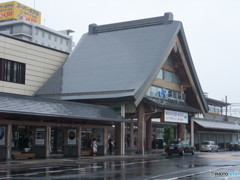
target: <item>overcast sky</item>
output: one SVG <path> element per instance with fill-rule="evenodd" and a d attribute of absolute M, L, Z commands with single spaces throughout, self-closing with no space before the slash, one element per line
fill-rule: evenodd
<path fill-rule="evenodd" d="M 183 25 L 192 57 L 203 91 L 208 93 L 208 97 L 219 100 L 224 100 L 226 95 L 229 103 L 240 103 L 240 51 L 238 46 L 240 43 L 240 0 L 67 0 L 16 0 L 23 4 L 34 8 L 42 13 L 42 24 L 52 29 L 57 30 L 71 29 L 75 31 L 72 35 L 76 44 L 82 35 L 88 31 L 88 25 L 94 23 L 99 25 L 148 18 L 152 17 L 163 16 L 165 12 L 172 12 L 175 20 L 181 21 Z M 0 2 L 8 2 L 4 0 L 0 0 Z"/>

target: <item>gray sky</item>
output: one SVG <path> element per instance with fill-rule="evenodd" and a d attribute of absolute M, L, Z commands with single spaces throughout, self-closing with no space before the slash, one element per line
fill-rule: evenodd
<path fill-rule="evenodd" d="M 240 42 L 240 1 L 238 0 L 68 0 L 70 1 L 62 0 L 18 0 L 16 1 L 31 7 L 42 12 L 42 24 L 52 29 L 57 30 L 71 29 L 75 31 L 72 35 L 76 44 L 81 36 L 88 31 L 88 25 L 92 23 L 99 25 L 120 22 L 159 16 L 163 16 L 165 12 L 172 12 L 174 16 L 174 20 L 178 20 L 182 22 L 184 27 L 185 32 L 192 57 L 203 91 L 208 93 L 209 98 L 224 100 L 226 95 L 229 103 L 240 103 L 240 86 L 239 81 L 240 67 L 240 55 L 238 47 L 238 42 Z M 7 2 L 7 0 L 0 0 L 0 2 Z"/>

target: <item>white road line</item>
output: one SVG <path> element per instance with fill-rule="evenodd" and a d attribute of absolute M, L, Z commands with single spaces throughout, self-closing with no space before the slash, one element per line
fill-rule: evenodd
<path fill-rule="evenodd" d="M 60 172 L 67 171 L 65 170 L 55 170 L 51 171 L 45 171 L 51 173 Z"/>
<path fill-rule="evenodd" d="M 53 166 L 49 167 L 41 167 L 29 168 L 31 170 L 40 169 L 53 168 L 59 168 L 61 166 Z"/>
<path fill-rule="evenodd" d="M 39 174 L 41 173 L 26 173 L 28 174 L 23 174 L 23 176 L 30 176 Z"/>

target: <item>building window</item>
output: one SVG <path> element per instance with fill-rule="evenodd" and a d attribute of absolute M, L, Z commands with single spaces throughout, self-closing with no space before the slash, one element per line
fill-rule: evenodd
<path fill-rule="evenodd" d="M 157 76 L 157 78 L 162 79 L 163 79 L 163 70 L 161 69 Z"/>
<path fill-rule="evenodd" d="M 172 66 L 173 66 L 173 59 L 171 55 L 169 55 L 165 63 L 166 64 Z"/>
<path fill-rule="evenodd" d="M 63 39 L 61 37 L 60 41 L 61 45 L 63 43 Z"/>
<path fill-rule="evenodd" d="M 51 34 L 49 32 L 48 37 L 48 39 L 51 40 Z"/>
<path fill-rule="evenodd" d="M 174 73 L 173 76 L 174 74 L 173 78 L 174 76 L 173 82 L 176 84 L 180 84 L 180 79 L 179 75 Z"/>
<path fill-rule="evenodd" d="M 68 42 L 69 43 L 67 39 L 66 41 L 66 46 L 68 46 Z"/>
<path fill-rule="evenodd" d="M 44 31 L 43 30 L 42 35 L 43 39 L 45 35 Z"/>
<path fill-rule="evenodd" d="M 38 35 L 38 29 L 35 29 L 35 35 Z"/>
<path fill-rule="evenodd" d="M 164 79 L 164 80 L 169 82 L 173 82 L 173 73 L 170 71 L 165 70 L 164 72 L 165 72 L 164 76 L 165 74 Z"/>
<path fill-rule="evenodd" d="M 57 36 L 55 36 L 55 42 L 57 42 Z"/>
<path fill-rule="evenodd" d="M 25 64 L 9 60 L 3 59 L 0 58 L 0 80 L 5 81 L 12 82 L 16 83 L 25 84 Z"/>

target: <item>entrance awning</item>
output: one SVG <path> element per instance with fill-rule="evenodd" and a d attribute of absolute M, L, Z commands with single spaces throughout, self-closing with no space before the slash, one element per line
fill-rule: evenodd
<path fill-rule="evenodd" d="M 206 120 L 194 119 L 195 122 L 201 126 L 205 128 L 214 129 L 232 130 L 236 130 L 234 131 L 240 130 L 240 125 L 235 123 L 227 122 L 214 121 L 210 120 Z"/>

